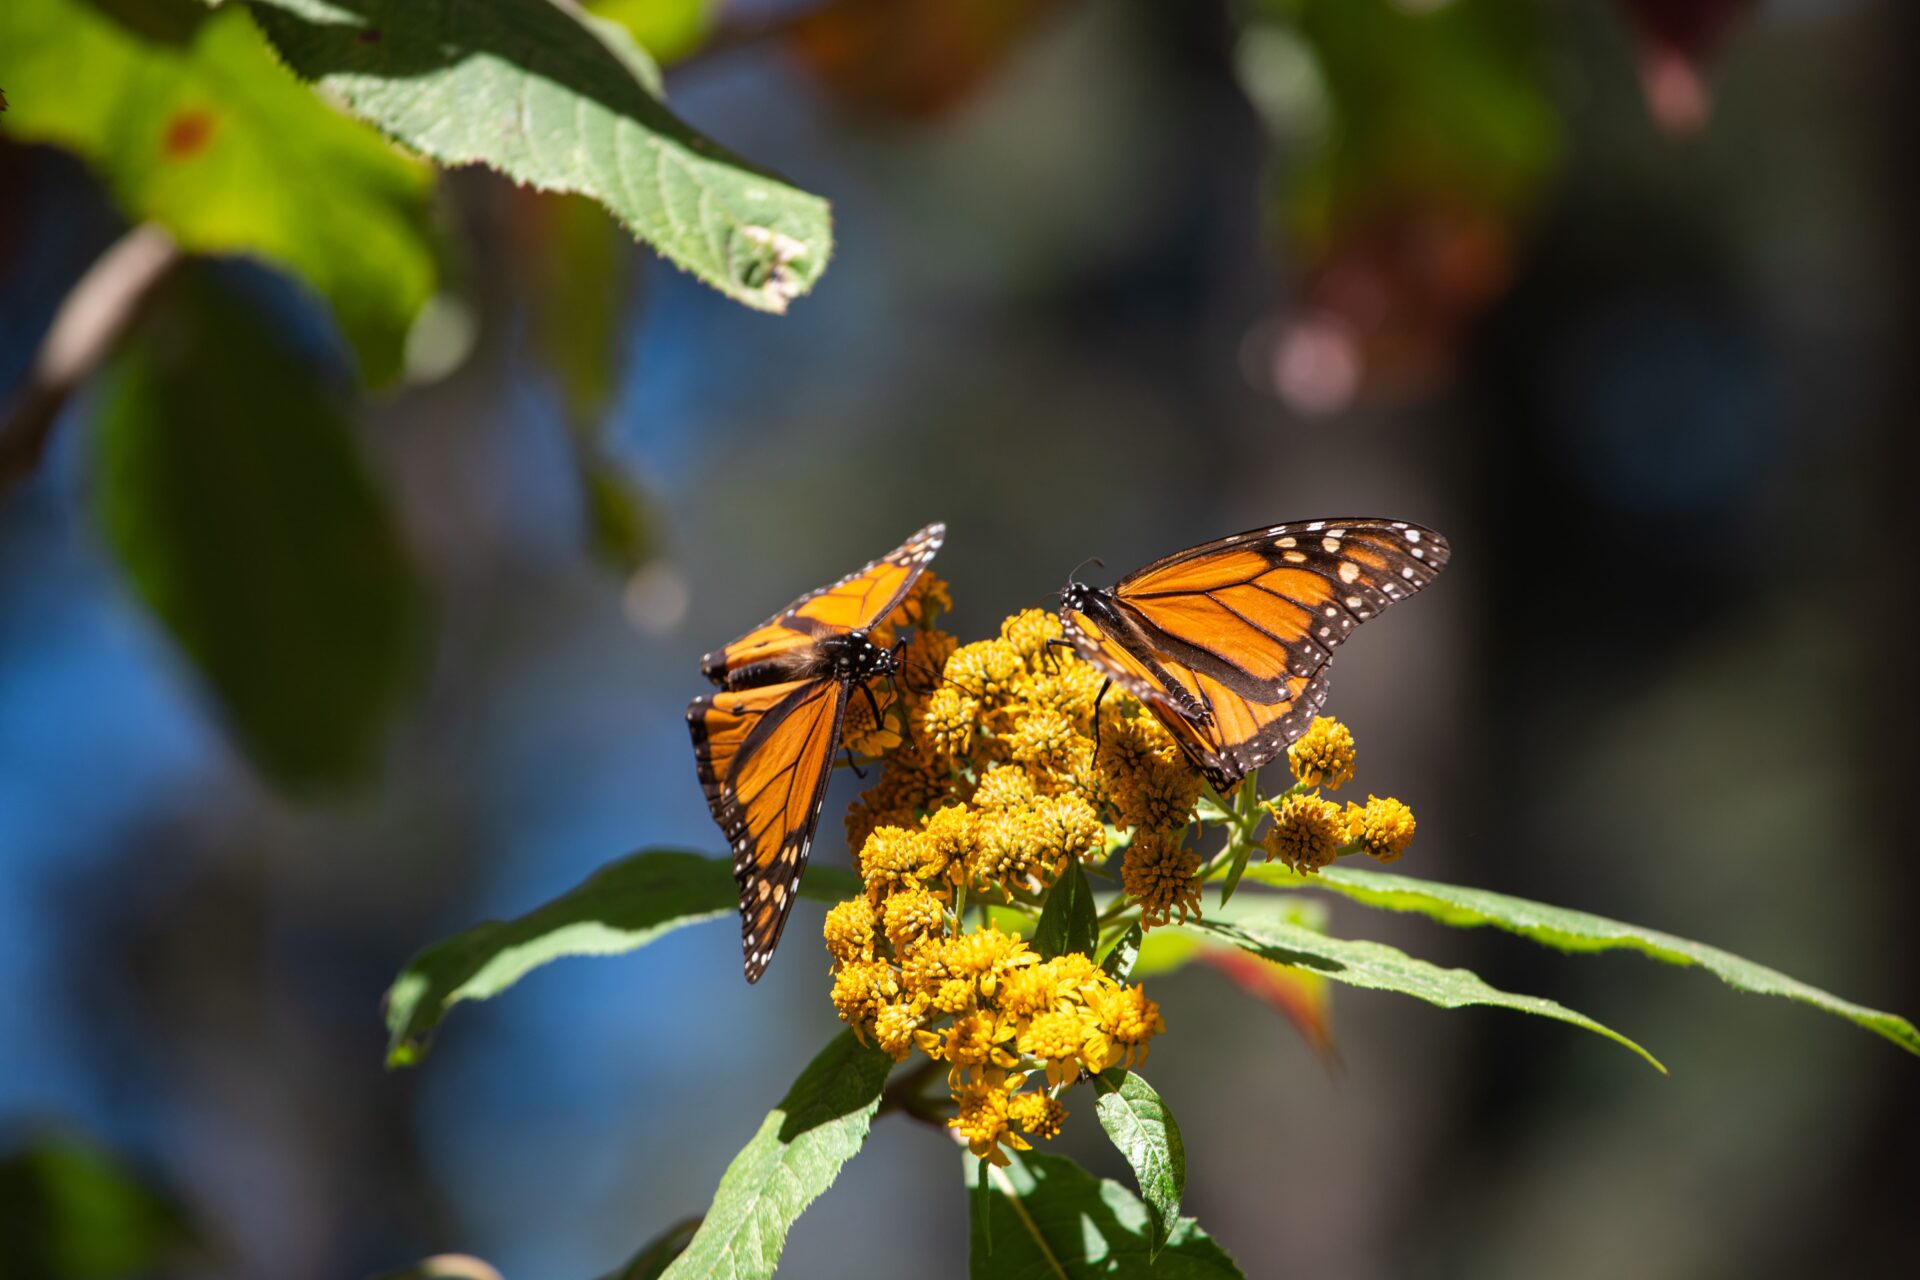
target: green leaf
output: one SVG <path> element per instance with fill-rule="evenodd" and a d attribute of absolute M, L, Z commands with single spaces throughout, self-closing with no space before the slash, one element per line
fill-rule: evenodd
<path fill-rule="evenodd" d="M 1067 869 L 1058 877 L 1047 896 L 1032 941 L 1033 949 L 1045 959 L 1071 952 L 1079 952 L 1091 956 L 1097 946 L 1098 930 L 1097 909 L 1092 891 L 1079 859 L 1070 859 Z"/>
<path fill-rule="evenodd" d="M 528 302 L 532 344 L 557 383 L 571 424 L 584 434 L 599 423 L 615 392 L 620 363 L 622 324 L 630 299 L 629 280 L 633 256 L 630 240 L 602 206 L 583 196 L 522 192 L 512 206 L 518 225 L 518 249 Z"/>
<path fill-rule="evenodd" d="M 1158 1253 L 1178 1217 L 1186 1176 L 1184 1148 L 1177 1122 L 1155 1090 L 1137 1073 L 1117 1070 L 1104 1073 L 1099 1079 L 1100 1095 L 1096 1104 L 1100 1124 L 1132 1168 L 1154 1221 L 1153 1252 Z"/>
<path fill-rule="evenodd" d="M 169 1274 L 195 1236 L 172 1197 L 150 1187 L 114 1157 L 94 1146 L 67 1139 L 47 1139 L 26 1147 L 0 1161 L 0 1276 L 34 1280 L 105 1280 L 110 1277 Z"/>
<path fill-rule="evenodd" d="M 0 7 L 0 83 L 10 95 L 3 131 L 17 140 L 47 142 L 77 152 L 101 176 L 129 220 L 159 222 L 188 250 L 213 254 L 255 254 L 285 265 L 328 301 L 370 382 L 385 382 L 399 372 L 407 329 L 434 289 L 436 270 L 426 222 L 431 171 L 400 154 L 372 130 L 332 109 L 285 72 L 245 13 L 229 9 L 209 14 L 182 0 L 151 0 L 108 7 L 74 0 L 9 0 Z"/>
<path fill-rule="evenodd" d="M 1641 1045 L 1592 1019 L 1546 998 L 1512 994 L 1493 987 L 1468 970 L 1441 968 L 1378 942 L 1333 938 L 1285 919 L 1245 918 L 1233 924 L 1205 921 L 1196 927 L 1262 957 L 1314 971 L 1339 984 L 1404 994 L 1444 1008 L 1484 1005 L 1515 1010 L 1560 1021 L 1597 1033 L 1633 1051 L 1664 1074 L 1665 1068 Z"/>
<path fill-rule="evenodd" d="M 1910 1021 L 1894 1014 L 1861 1006 L 1731 953 L 1667 933 L 1497 893 L 1358 868 L 1327 867 L 1314 877 L 1300 877 L 1277 865 L 1258 868 L 1255 878 L 1270 884 L 1321 889 L 1383 910 L 1418 913 L 1454 927 L 1491 926 L 1566 952 L 1583 953 L 1629 949 L 1673 965 L 1702 967 L 1738 990 L 1793 1000 L 1849 1020 L 1882 1036 L 1910 1052 L 1920 1054 L 1920 1033 Z"/>
<path fill-rule="evenodd" d="M 1246 870 L 1255 842 L 1249 839 L 1239 841 L 1221 886 L 1220 897 L 1220 904 L 1223 908 L 1230 901 Z"/>
<path fill-rule="evenodd" d="M 596 16 L 619 24 L 659 62 L 672 63 L 698 50 L 712 33 L 717 17 L 717 0 L 586 0 L 586 8 Z"/>
<path fill-rule="evenodd" d="M 387 721 L 418 666 L 423 603 L 385 503 L 348 430 L 344 408 L 309 362 L 283 344 L 283 329 L 243 302 L 227 273 L 202 265 L 184 267 L 163 285 L 111 371 L 100 420 L 94 497 L 108 541 L 133 588 L 166 626 L 215 693 L 235 735 L 255 762 L 278 781 L 294 788 L 332 785 L 363 775 L 379 762 Z"/>
<path fill-rule="evenodd" d="M 1144 933 L 1139 923 L 1135 922 L 1117 939 L 1100 962 L 1102 970 L 1116 982 L 1125 983 L 1129 978 L 1140 955 L 1144 942 Z"/>
<path fill-rule="evenodd" d="M 1168 1233 L 1164 1248 L 1154 1254 L 1154 1224 L 1148 1207 L 1119 1183 L 1094 1177 L 1066 1158 L 1030 1152 L 1011 1155 L 1009 1166 L 992 1170 L 994 1194 L 985 1201 L 976 1200 L 970 1218 L 970 1276 L 978 1280 L 1090 1280 L 1094 1277 L 1154 1277 L 1166 1280 L 1237 1280 L 1242 1275 L 1232 1260 L 1192 1219 L 1179 1218 Z M 971 1155 L 964 1157 L 969 1167 L 979 1162 Z"/>
<path fill-rule="evenodd" d="M 1291 152 L 1285 171 L 1290 219 L 1315 248 L 1350 231 L 1385 200 L 1436 191 L 1464 203 L 1510 208 L 1526 205 L 1549 174 L 1560 147 L 1560 124 L 1542 71 L 1539 6 L 1527 0 L 1472 0 L 1418 8 L 1385 0 L 1255 0 L 1240 69 L 1245 89 Z"/>
<path fill-rule="evenodd" d="M 729 862 L 692 853 L 654 850 L 637 853 L 603 867 L 568 893 L 512 921 L 486 921 L 420 952 L 408 964 L 385 995 L 389 1066 L 415 1065 L 424 1055 L 435 1028 L 456 1003 L 495 997 L 536 968 L 564 957 L 624 954 L 679 928 L 736 913 L 739 893 Z M 843 870 L 815 865 L 807 868 L 799 895 L 833 903 L 861 892 L 857 878 Z"/>
<path fill-rule="evenodd" d="M 994 1167 L 988 1160 L 973 1160 L 975 1175 L 969 1211 L 971 1220 L 980 1224 L 981 1246 L 987 1254 L 992 1254 L 991 1223 L 992 1174 Z"/>
<path fill-rule="evenodd" d="M 415 0 L 249 0 L 249 6 L 289 65 L 397 139 L 446 165 L 483 163 L 526 185 L 591 195 L 664 256 L 728 296 L 758 310 L 781 312 L 820 277 L 831 251 L 830 211 L 825 201 L 751 166 L 691 130 L 660 103 L 651 62 L 622 27 L 581 17 L 547 0 L 477 0 L 428 6 Z"/>
<path fill-rule="evenodd" d="M 690 1216 L 675 1223 L 646 1245 L 622 1268 L 606 1277 L 605 1280 L 660 1280 L 672 1262 L 686 1250 L 703 1220 L 700 1216 Z"/>
<path fill-rule="evenodd" d="M 834 1181 L 841 1167 L 858 1152 L 868 1136 L 892 1062 L 883 1051 L 861 1045 L 850 1030 L 839 1034 L 810 1064 L 727 1169 L 704 1220 L 685 1251 L 662 1273 L 666 1277 L 699 1277 L 703 1280 L 747 1280 L 773 1276 L 788 1231 L 805 1208 Z"/>

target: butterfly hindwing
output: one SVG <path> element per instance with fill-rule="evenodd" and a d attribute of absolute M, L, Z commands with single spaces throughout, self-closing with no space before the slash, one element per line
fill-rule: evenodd
<path fill-rule="evenodd" d="M 740 887 L 743 949 L 748 982 L 759 979 L 776 947 L 806 863 L 837 746 L 851 682 L 823 679 L 724 691 L 694 699 L 687 712 L 700 780 L 712 813 L 732 847 L 734 876 Z"/>
<path fill-rule="evenodd" d="M 702 657 L 702 672 L 716 684 L 728 688 L 776 681 L 791 672 L 821 637 L 875 626 L 896 608 L 944 542 L 945 524 L 933 523 L 920 530 L 893 551 L 828 586 L 802 596 L 770 619 L 730 644 Z"/>
<path fill-rule="evenodd" d="M 1105 591 L 1071 586 L 1060 613 L 1068 640 L 1092 665 L 1152 710 L 1221 794 L 1281 752 L 1307 728 L 1324 704 L 1331 653 L 1357 625 L 1428 584 L 1449 559 L 1445 538 L 1415 524 L 1374 519 L 1304 521 L 1254 530 L 1185 550 L 1149 565 Z"/>

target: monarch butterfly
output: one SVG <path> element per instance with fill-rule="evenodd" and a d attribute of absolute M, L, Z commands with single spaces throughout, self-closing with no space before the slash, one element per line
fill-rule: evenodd
<path fill-rule="evenodd" d="M 803 596 L 748 634 L 702 658 L 702 671 L 722 692 L 694 698 L 687 713 L 698 773 L 711 813 L 733 848 L 733 872 L 739 886 L 745 977 L 752 984 L 764 973 L 778 942 L 807 860 L 849 700 L 855 687 L 898 671 L 897 653 L 874 645 L 868 632 L 897 608 L 943 543 L 946 526 L 937 522 L 920 530 L 894 551 L 833 584 Z"/>
<path fill-rule="evenodd" d="M 1359 624 L 1427 585 L 1449 560 L 1449 545 L 1440 534 L 1407 522 L 1364 518 L 1313 520 L 1257 529 L 1199 545 L 1154 562 L 1107 588 L 1093 588 L 1070 578 L 1059 609 L 1067 642 L 1106 677 L 1146 704 L 1222 796 L 1305 731 L 1325 702 L 1331 653 Z"/>

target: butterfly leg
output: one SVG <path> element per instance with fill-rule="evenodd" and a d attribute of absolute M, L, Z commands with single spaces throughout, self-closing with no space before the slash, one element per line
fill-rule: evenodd
<path fill-rule="evenodd" d="M 867 776 L 864 770 L 859 767 L 852 752 L 850 747 L 846 747 L 845 752 L 848 766 L 854 773 L 857 778 L 864 780 Z"/>
<path fill-rule="evenodd" d="M 904 693 L 901 688 L 907 683 L 907 676 L 903 658 L 907 643 L 903 638 L 894 643 L 891 653 L 898 683 L 891 686 L 895 695 L 889 709 L 897 707 L 903 708 L 899 719 L 904 744 L 910 748 L 914 745 L 911 730 L 911 720 L 904 712 Z M 879 716 L 876 710 L 876 721 Z"/>
<path fill-rule="evenodd" d="M 1111 686 L 1112 680 L 1108 676 L 1103 682 L 1096 696 L 1092 713 L 1093 735 L 1093 748 L 1090 763 L 1097 766 L 1098 753 L 1100 741 L 1100 707 L 1105 695 Z"/>

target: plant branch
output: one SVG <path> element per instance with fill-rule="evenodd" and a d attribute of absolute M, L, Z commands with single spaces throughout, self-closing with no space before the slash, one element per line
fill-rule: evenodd
<path fill-rule="evenodd" d="M 888 1085 L 882 1096 L 877 1115 L 896 1112 L 942 1131 L 947 1128 L 939 1101 L 926 1095 L 925 1088 L 937 1075 L 940 1062 L 931 1058 Z"/>
<path fill-rule="evenodd" d="M 161 283 L 185 257 L 169 234 L 156 224 L 142 224 L 129 230 L 94 262 L 66 296 L 36 354 L 24 387 L 0 418 L 0 502 L 36 468 L 62 408 L 82 383 L 111 353 Z"/>

